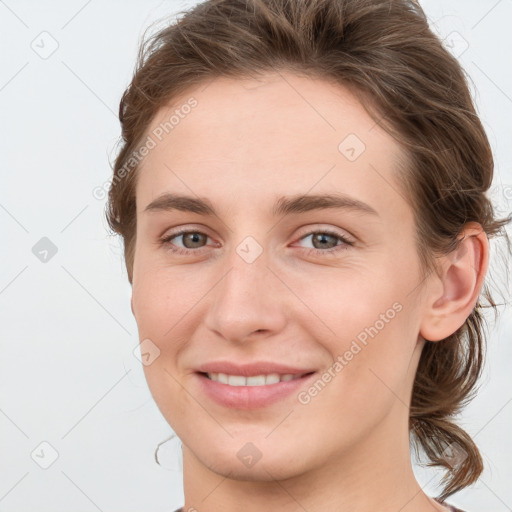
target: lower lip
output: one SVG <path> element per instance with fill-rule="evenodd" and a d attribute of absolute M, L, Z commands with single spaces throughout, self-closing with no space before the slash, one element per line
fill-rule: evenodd
<path fill-rule="evenodd" d="M 212 380 L 202 373 L 196 373 L 202 388 L 209 397 L 220 405 L 230 408 L 243 409 L 253 409 L 265 407 L 284 399 L 295 393 L 311 379 L 315 376 L 316 372 L 299 378 L 273 384 L 258 386 L 233 386 Z"/>

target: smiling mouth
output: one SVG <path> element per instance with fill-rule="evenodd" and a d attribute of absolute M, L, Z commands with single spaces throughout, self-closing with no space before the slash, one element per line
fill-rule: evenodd
<path fill-rule="evenodd" d="M 315 372 L 311 372 L 302 374 L 281 374 L 275 373 L 256 375 L 248 377 L 238 375 L 234 375 L 222 373 L 211 373 L 199 372 L 204 376 L 213 381 L 235 387 L 242 386 L 266 386 L 299 379 L 310 375 Z"/>

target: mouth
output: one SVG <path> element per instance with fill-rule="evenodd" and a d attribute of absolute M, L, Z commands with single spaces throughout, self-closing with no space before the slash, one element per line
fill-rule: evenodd
<path fill-rule="evenodd" d="M 199 393 L 204 395 L 208 399 L 227 409 L 243 410 L 260 409 L 268 407 L 279 402 L 281 404 L 287 401 L 293 406 L 293 400 L 297 401 L 300 390 L 307 387 L 316 376 L 318 372 L 312 371 L 293 373 L 254 373 L 250 375 L 242 375 L 231 373 L 199 371 L 195 373 Z"/>
<path fill-rule="evenodd" d="M 263 374 L 251 376 L 235 375 L 223 373 L 207 372 L 198 372 L 210 380 L 231 386 L 237 387 L 242 386 L 266 386 L 303 378 L 305 376 L 310 375 L 315 372 L 308 372 L 301 374 L 283 374 L 275 373 Z"/>

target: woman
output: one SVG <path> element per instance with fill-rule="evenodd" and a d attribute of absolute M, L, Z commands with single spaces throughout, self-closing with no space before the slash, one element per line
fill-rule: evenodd
<path fill-rule="evenodd" d="M 484 468 L 477 446 L 452 418 L 470 396 L 482 369 L 483 335 L 482 298 L 494 305 L 484 282 L 489 260 L 489 239 L 500 233 L 510 218 L 497 219 L 485 194 L 492 182 L 493 160 L 486 134 L 476 114 L 461 67 L 431 31 L 421 7 L 411 0 L 212 0 L 200 4 L 142 45 L 135 74 L 120 104 L 123 143 L 115 164 L 107 215 L 111 228 L 122 236 L 147 381 L 157 405 L 183 444 L 185 510 L 203 512 L 240 510 L 402 512 L 459 510 L 444 499 L 476 481 Z M 443 492 L 437 499 L 424 494 L 411 467 L 410 437 L 432 462 L 447 469 Z"/>

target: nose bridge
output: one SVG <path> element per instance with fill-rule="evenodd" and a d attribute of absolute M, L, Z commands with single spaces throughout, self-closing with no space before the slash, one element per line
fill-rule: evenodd
<path fill-rule="evenodd" d="M 241 341 L 256 331 L 279 331 L 284 325 L 286 319 L 282 301 L 283 297 L 276 282 L 276 278 L 267 266 L 269 262 L 268 256 L 262 247 L 258 248 L 253 240 L 244 240 L 235 249 L 225 261 L 225 265 L 222 271 L 223 277 L 213 289 L 205 322 L 208 328 L 215 331 L 223 337 L 233 341 Z"/>

